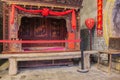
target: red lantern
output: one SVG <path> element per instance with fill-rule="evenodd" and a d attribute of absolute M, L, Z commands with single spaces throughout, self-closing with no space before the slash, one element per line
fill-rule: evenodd
<path fill-rule="evenodd" d="M 95 22 L 93 18 L 89 18 L 85 20 L 85 23 L 88 29 L 91 30 L 94 26 Z"/>
<path fill-rule="evenodd" d="M 90 50 L 92 50 L 92 32 L 91 31 L 94 26 L 95 22 L 93 18 L 89 18 L 85 20 L 85 23 L 88 29 L 89 29 L 90 39 Z"/>

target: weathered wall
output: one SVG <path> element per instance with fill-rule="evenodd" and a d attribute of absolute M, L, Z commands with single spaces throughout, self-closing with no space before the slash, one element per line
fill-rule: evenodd
<path fill-rule="evenodd" d="M 89 33 L 87 27 L 86 29 L 85 20 L 88 18 L 94 18 L 97 23 L 97 17 L 96 19 L 97 15 L 97 0 L 83 0 L 83 8 L 81 10 L 81 14 L 80 12 L 81 16 L 81 39 L 82 37 L 85 42 L 85 50 L 89 50 Z M 96 32 L 96 24 L 92 30 L 92 36 L 93 34 L 92 41 L 92 49 L 95 50 L 103 50 L 107 48 L 103 37 L 97 37 Z M 102 0 L 104 1 L 104 7 L 106 3 L 106 0 Z"/>
<path fill-rule="evenodd" d="M 115 6 L 114 6 L 112 15 L 113 17 L 113 21 L 112 19 L 113 23 L 113 32 L 114 32 L 113 36 L 117 36 L 118 37 L 119 36 L 120 38 L 120 0 L 116 0 L 115 2 Z"/>

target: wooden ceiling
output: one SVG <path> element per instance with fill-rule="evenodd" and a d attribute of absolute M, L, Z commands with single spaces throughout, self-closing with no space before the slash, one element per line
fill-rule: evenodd
<path fill-rule="evenodd" d="M 44 8 L 44 6 L 51 7 L 66 8 L 71 9 L 79 9 L 83 6 L 82 5 L 83 0 L 0 0 L 8 4 L 12 4 L 25 5 L 30 5 L 37 6 L 35 5 L 39 6 L 43 6 Z"/>

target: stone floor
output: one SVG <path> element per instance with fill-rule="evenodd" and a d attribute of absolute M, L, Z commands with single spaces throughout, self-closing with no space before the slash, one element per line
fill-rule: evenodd
<path fill-rule="evenodd" d="M 15 76 L 9 76 L 8 74 L 8 70 L 0 72 L 0 80 L 120 80 L 120 74 L 118 73 L 113 72 L 111 75 L 107 73 L 97 69 L 96 66 L 92 66 L 90 70 L 88 71 L 90 72 L 85 73 L 81 73 L 76 71 L 80 68 L 77 66 L 60 66 L 58 67 L 54 66 L 54 67 L 34 68 L 19 69 L 19 73 Z"/>

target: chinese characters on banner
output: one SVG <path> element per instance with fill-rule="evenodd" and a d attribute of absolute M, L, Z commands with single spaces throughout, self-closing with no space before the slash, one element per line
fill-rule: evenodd
<path fill-rule="evenodd" d="M 103 36 L 103 32 L 102 21 L 103 20 L 102 11 L 103 0 L 96 0 L 98 1 L 97 4 L 97 9 L 98 7 L 97 12 L 97 36 L 99 37 Z"/>

